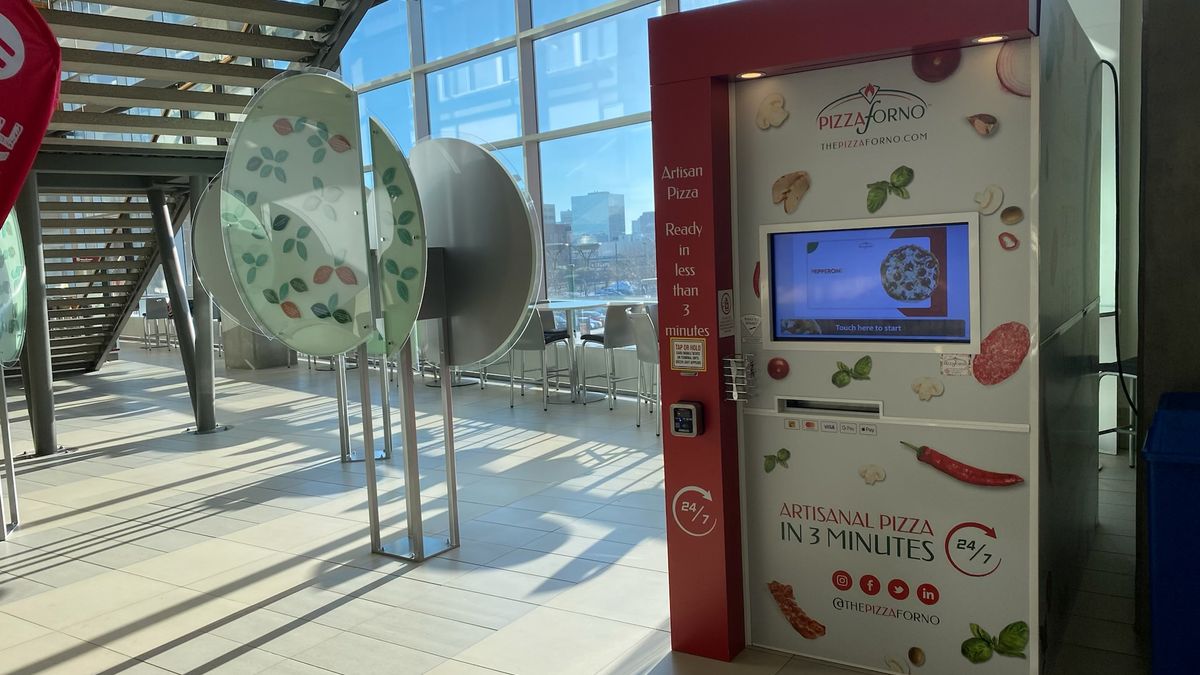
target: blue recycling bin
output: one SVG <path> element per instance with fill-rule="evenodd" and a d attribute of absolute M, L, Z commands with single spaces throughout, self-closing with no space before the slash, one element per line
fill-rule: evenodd
<path fill-rule="evenodd" d="M 1197 672 L 1195 645 L 1197 622 L 1195 613 L 1200 604 L 1200 576 L 1197 572 L 1200 555 L 1200 537 L 1196 537 L 1196 526 L 1200 519 L 1200 393 L 1169 393 L 1162 396 L 1143 450 L 1148 476 L 1147 485 L 1152 655 L 1151 659 L 1152 673 L 1162 675 Z"/>

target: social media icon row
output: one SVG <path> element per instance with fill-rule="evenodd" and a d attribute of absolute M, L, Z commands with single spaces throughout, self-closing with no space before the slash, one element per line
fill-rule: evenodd
<path fill-rule="evenodd" d="M 885 589 L 892 598 L 898 601 L 906 600 L 910 595 L 910 586 L 906 581 L 894 578 L 887 582 L 886 586 L 874 575 L 868 574 L 860 577 L 857 584 L 861 592 L 869 596 L 875 596 Z M 927 606 L 932 606 L 940 600 L 940 590 L 931 583 L 923 583 L 916 587 L 915 598 Z M 855 586 L 854 578 L 848 571 L 840 570 L 834 573 L 832 579 L 834 587 L 840 591 L 848 591 Z"/>

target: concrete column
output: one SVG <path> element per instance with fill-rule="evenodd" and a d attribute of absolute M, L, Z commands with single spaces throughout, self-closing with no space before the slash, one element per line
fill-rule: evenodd
<path fill-rule="evenodd" d="M 174 233 L 169 212 L 163 191 L 159 189 L 152 189 L 147 192 L 150 205 L 155 234 L 160 254 L 161 263 L 172 308 L 172 314 L 179 342 L 180 352 L 188 384 L 190 398 L 199 424 L 198 401 L 196 382 L 196 349 L 195 334 L 179 258 L 174 242 Z"/>
<path fill-rule="evenodd" d="M 51 455 L 59 449 L 56 436 L 48 308 L 45 291 L 46 283 L 36 174 L 30 173 L 16 201 L 16 213 L 19 222 L 27 272 L 28 307 L 25 345 L 22 360 L 22 369 L 26 377 L 26 398 L 37 456 Z"/>
<path fill-rule="evenodd" d="M 217 430 L 215 403 L 215 371 L 213 341 L 213 314 L 211 297 L 204 287 L 193 265 L 193 304 L 195 316 L 195 364 L 196 394 L 195 405 L 196 411 L 197 433 L 211 433 Z M 202 176 L 191 176 L 190 187 L 192 210 L 192 228 L 196 227 L 196 217 L 199 210 L 199 200 L 208 181 Z"/>

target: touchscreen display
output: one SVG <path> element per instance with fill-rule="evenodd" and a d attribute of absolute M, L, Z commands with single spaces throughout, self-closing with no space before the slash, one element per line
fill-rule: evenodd
<path fill-rule="evenodd" d="M 774 341 L 881 341 L 966 343 L 971 341 L 971 283 L 970 226 L 965 222 L 898 227 L 769 233 L 771 316 Z"/>

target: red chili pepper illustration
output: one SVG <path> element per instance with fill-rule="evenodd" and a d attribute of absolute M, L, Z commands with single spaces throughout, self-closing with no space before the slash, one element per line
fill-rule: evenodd
<path fill-rule="evenodd" d="M 1022 483 L 1024 479 L 1020 476 L 1015 474 L 994 472 L 974 467 L 954 459 L 928 446 L 919 446 L 901 440 L 902 445 L 916 451 L 918 460 L 931 466 L 956 479 L 970 484 L 991 487 L 999 487 L 1010 486 Z"/>

